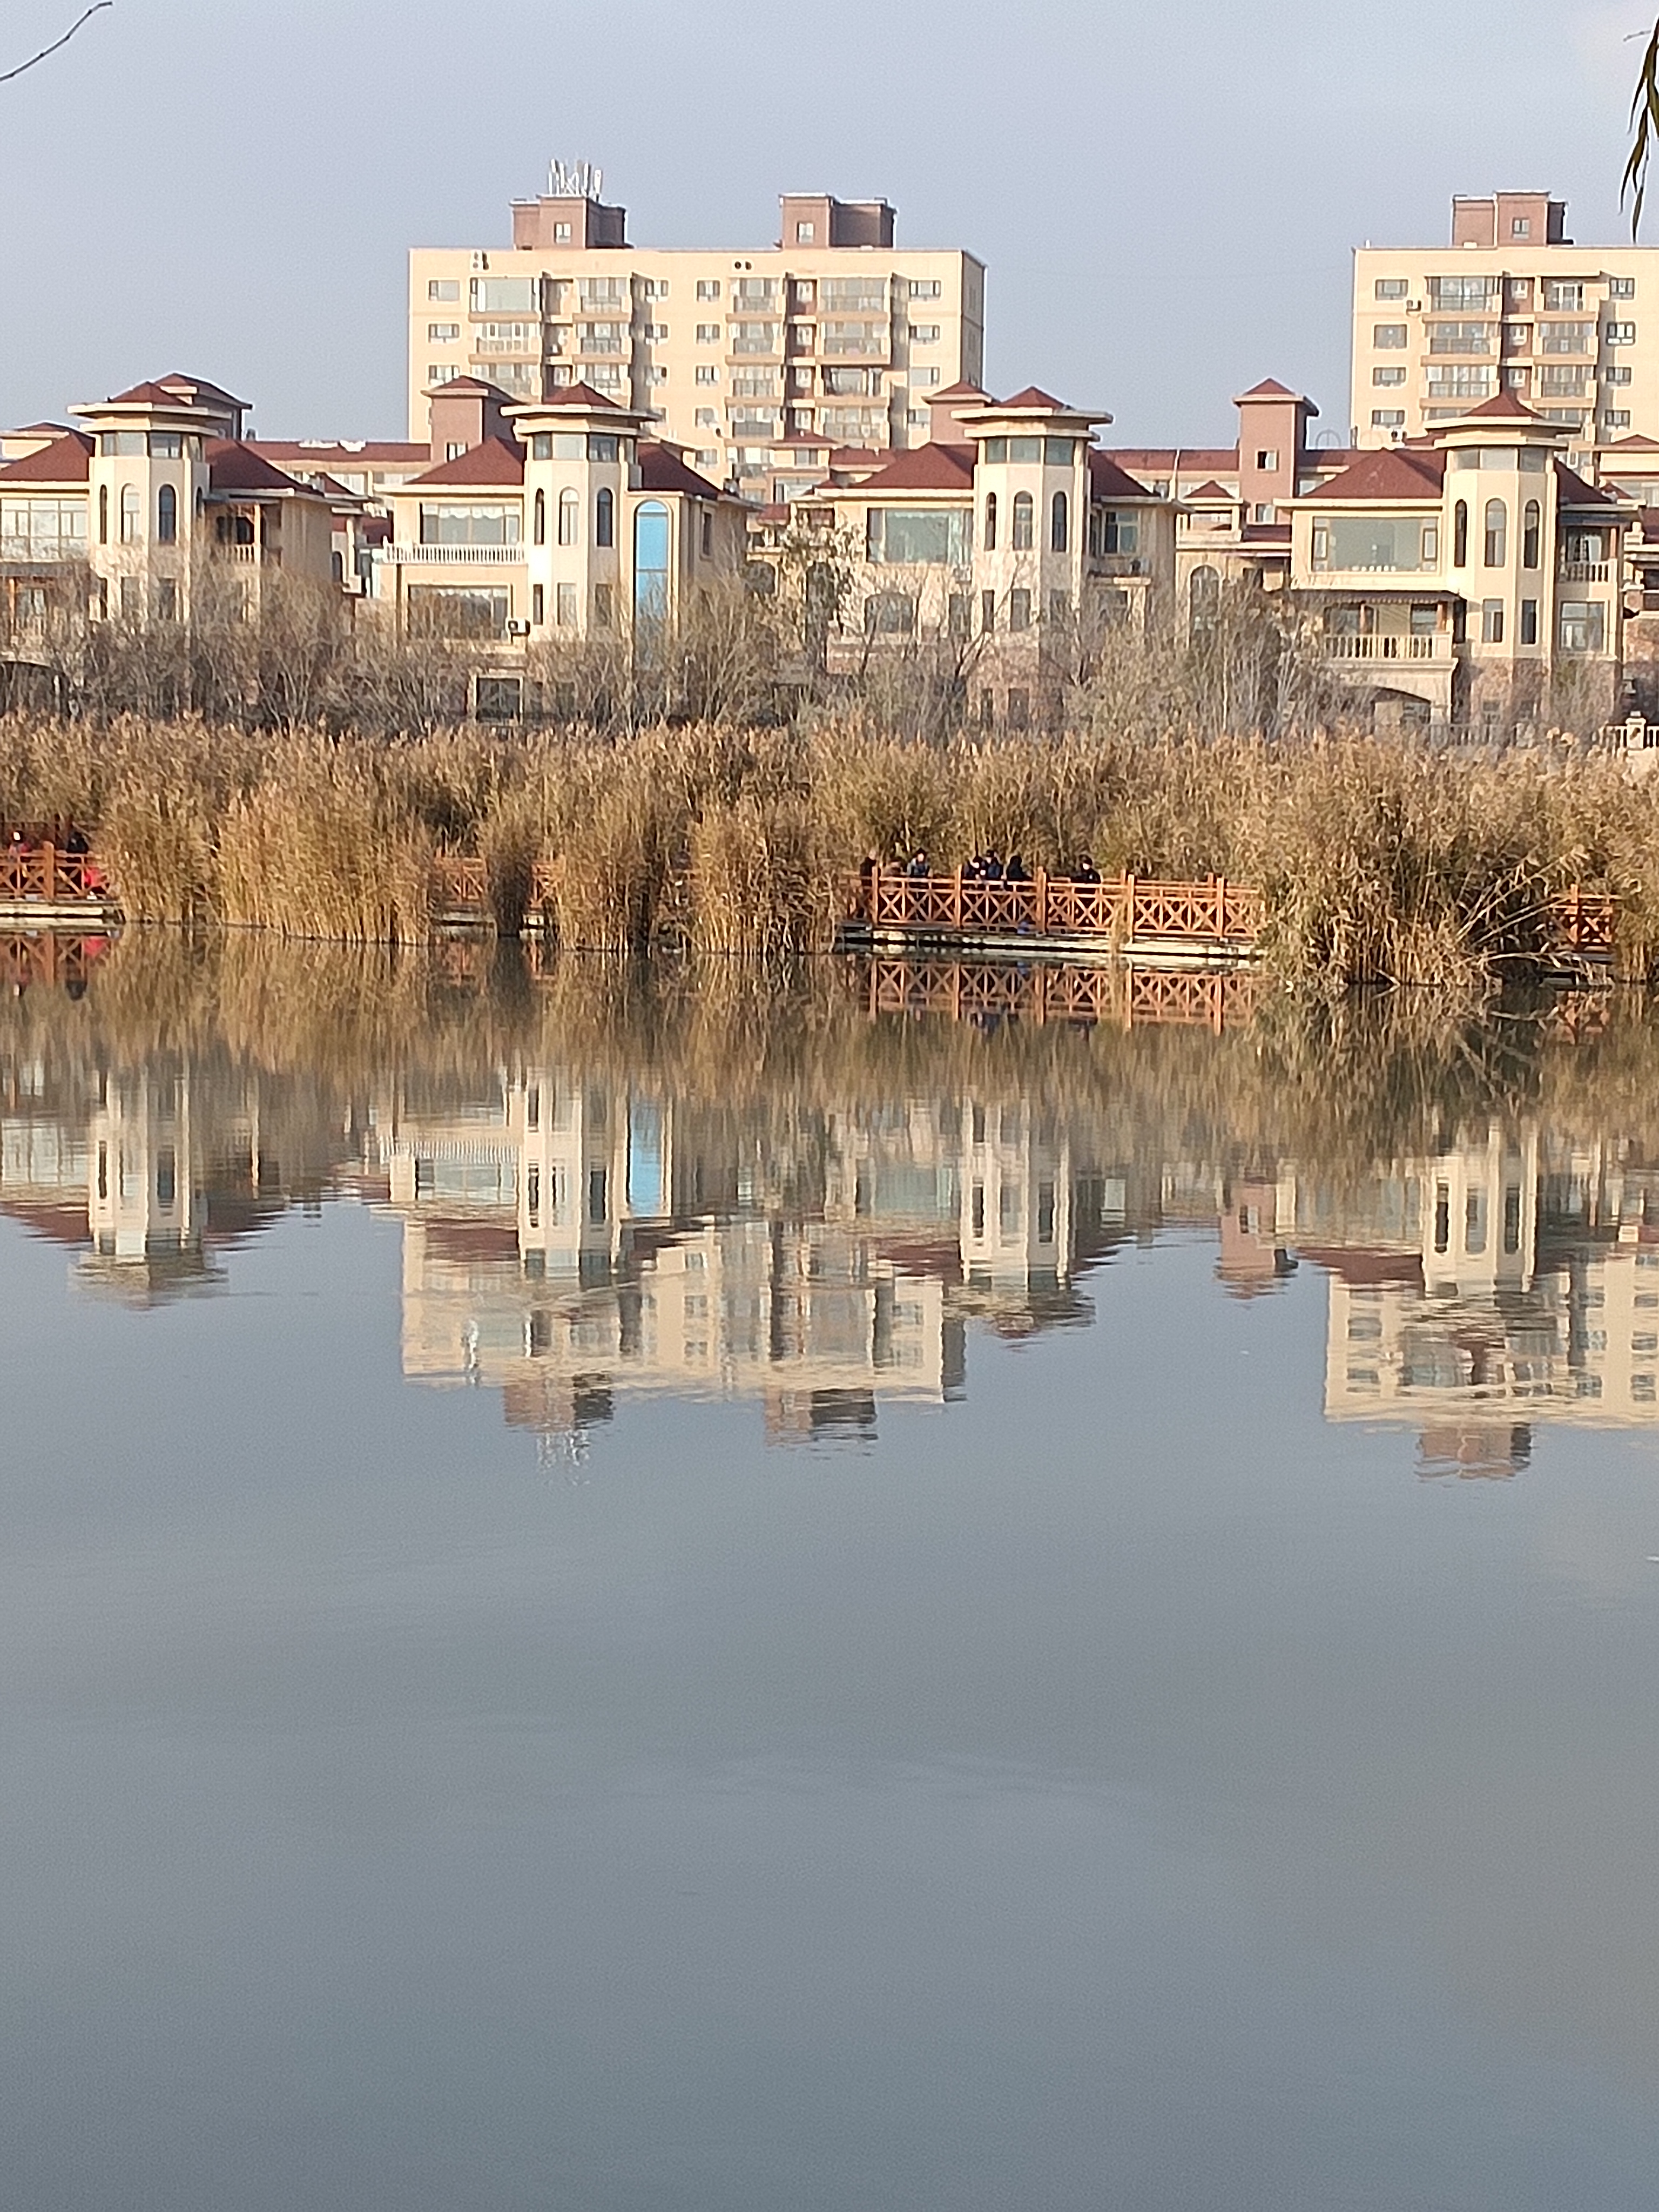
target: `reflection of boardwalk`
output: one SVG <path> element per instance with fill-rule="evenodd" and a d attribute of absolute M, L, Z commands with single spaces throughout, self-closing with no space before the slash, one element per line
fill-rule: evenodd
<path fill-rule="evenodd" d="M 0 933 L 0 984 L 15 991 L 33 985 L 83 988 L 94 964 L 106 952 L 110 940 L 103 935 L 86 936 L 62 934 L 52 931 L 27 932 L 13 930 Z"/>
<path fill-rule="evenodd" d="M 871 1013 L 946 1013 L 957 1019 L 977 1020 L 995 1017 L 1114 1024 L 1126 1029 L 1139 1024 L 1200 1025 L 1218 1031 L 1254 1014 L 1260 985 L 1251 971 L 1152 970 L 1122 968 L 875 958 L 869 963 L 868 1003 Z"/>

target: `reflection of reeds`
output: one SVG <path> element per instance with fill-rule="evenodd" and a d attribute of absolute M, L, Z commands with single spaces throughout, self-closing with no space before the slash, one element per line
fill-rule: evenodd
<path fill-rule="evenodd" d="M 252 922 L 289 934 L 412 943 L 428 928 L 431 852 L 482 853 L 498 924 L 516 927 L 539 865 L 551 880 L 550 916 L 565 946 L 637 951 L 671 927 L 702 950 L 772 955 L 822 946 L 831 935 L 841 885 L 867 857 L 951 869 L 986 851 L 1064 874 L 1087 856 L 1104 874 L 1257 882 L 1267 896 L 1267 956 L 1279 975 L 1327 990 L 1367 980 L 1490 988 L 1538 968 L 1547 949 L 1550 900 L 1573 884 L 1617 896 L 1626 969 L 1640 975 L 1659 959 L 1659 781 L 1635 784 L 1611 761 L 1533 753 L 1473 763 L 1358 738 L 1274 745 L 1246 738 L 1131 739 L 1097 727 L 1051 740 L 960 736 L 934 744 L 912 743 L 852 721 L 784 730 L 649 726 L 629 735 L 450 731 L 398 741 L 253 733 L 124 719 L 89 742 L 82 728 L 14 717 L 0 733 L 0 801 L 12 822 L 75 821 L 94 834 L 134 918 Z"/>

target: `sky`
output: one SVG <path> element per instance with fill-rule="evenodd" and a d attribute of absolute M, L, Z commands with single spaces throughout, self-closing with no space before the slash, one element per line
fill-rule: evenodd
<path fill-rule="evenodd" d="M 810 39 L 799 12 L 751 0 L 501 0 L 489 10 L 433 0 L 113 0 L 59 56 L 0 90 L 0 421 L 22 423 L 174 368 L 206 376 L 251 398 L 265 436 L 402 435 L 406 249 L 506 242 L 508 201 L 539 190 L 552 155 L 597 161 L 637 243 L 730 246 L 774 242 L 781 191 L 886 197 L 898 208 L 901 244 L 967 246 L 988 264 L 987 380 L 994 392 L 1036 381 L 1075 404 L 1110 410 L 1119 444 L 1231 439 L 1231 395 L 1269 374 L 1310 392 L 1327 428 L 1346 430 L 1350 250 L 1360 243 L 1443 242 L 1452 193 L 1542 187 L 1570 201 L 1569 233 L 1583 244 L 1626 234 L 1618 200 L 1630 90 L 1651 0 L 1391 0 L 1387 9 L 1279 0 L 1146 6 L 1145 1 L 840 0 Z M 0 0 L 0 69 L 62 31 L 83 0 Z"/>

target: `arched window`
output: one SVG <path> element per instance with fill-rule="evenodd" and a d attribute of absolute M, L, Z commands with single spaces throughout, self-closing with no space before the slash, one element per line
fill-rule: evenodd
<path fill-rule="evenodd" d="M 98 498 L 98 539 L 100 544 L 108 544 L 109 538 L 110 510 L 109 488 L 106 483 L 100 486 Z"/>
<path fill-rule="evenodd" d="M 663 621 L 669 612 L 671 534 L 669 512 L 662 501 L 646 501 L 635 511 L 634 526 L 635 612 L 636 622 L 647 623 Z M 608 530 L 613 514 L 613 495 L 607 489 L 599 493 L 597 514 Z M 608 535 L 599 542 L 611 543 Z"/>
<path fill-rule="evenodd" d="M 1540 566 L 1541 514 L 1540 502 L 1535 499 L 1527 501 L 1523 512 L 1522 563 L 1527 569 L 1535 569 Z"/>
<path fill-rule="evenodd" d="M 560 492 L 558 503 L 557 542 L 562 546 L 569 546 L 576 544 L 579 498 L 574 489 L 567 488 Z"/>
<path fill-rule="evenodd" d="M 546 538 L 546 504 L 544 489 L 538 489 L 535 494 L 533 507 L 533 542 L 538 544 L 544 544 Z"/>
<path fill-rule="evenodd" d="M 1467 502 L 1461 499 L 1455 504 L 1452 558 L 1454 567 L 1462 568 L 1467 564 L 1468 554 L 1468 513 Z"/>
<path fill-rule="evenodd" d="M 1064 554 L 1068 549 L 1068 501 L 1064 489 L 1054 492 L 1051 505 L 1050 546 L 1053 552 Z"/>
<path fill-rule="evenodd" d="M 1020 492 L 1014 498 L 1012 510 L 1012 527 L 1011 543 L 1013 550 L 1030 550 L 1033 545 L 1034 525 L 1034 503 L 1030 493 Z"/>
<path fill-rule="evenodd" d="M 1199 635 L 1215 628 L 1219 614 L 1220 581 L 1218 570 L 1206 564 L 1193 569 L 1189 586 L 1189 611 L 1191 632 Z"/>
<path fill-rule="evenodd" d="M 986 551 L 996 550 L 998 539 L 998 503 L 996 493 L 988 493 L 985 507 L 983 534 L 983 547 Z"/>
<path fill-rule="evenodd" d="M 164 484 L 159 488 L 157 497 L 156 536 L 158 544 L 169 544 L 176 543 L 178 532 L 178 503 L 176 489 L 171 484 Z"/>
<path fill-rule="evenodd" d="M 598 547 L 611 547 L 614 544 L 614 495 L 609 488 L 603 488 L 596 494 L 594 542 Z"/>
<path fill-rule="evenodd" d="M 1507 530 L 1506 506 L 1501 499 L 1492 499 L 1486 503 L 1484 520 L 1484 565 L 1488 568 L 1500 568 L 1504 565 L 1506 556 Z"/>
<path fill-rule="evenodd" d="M 136 485 L 130 483 L 122 488 L 120 498 L 120 539 L 123 544 L 134 544 L 141 541 L 141 509 L 139 491 Z"/>

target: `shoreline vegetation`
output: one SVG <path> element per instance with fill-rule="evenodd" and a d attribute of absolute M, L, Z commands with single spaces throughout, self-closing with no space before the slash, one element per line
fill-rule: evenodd
<path fill-rule="evenodd" d="M 18 714 L 0 720 L 0 818 L 7 823 L 75 823 L 107 865 L 129 921 L 257 927 L 283 936 L 410 945 L 431 933 L 434 857 L 480 854 L 498 927 L 518 928 L 538 863 L 552 871 L 551 923 L 562 946 L 632 954 L 671 940 L 699 952 L 774 957 L 830 949 L 849 880 L 869 857 L 899 866 L 919 853 L 941 872 L 993 853 L 1064 875 L 1087 856 L 1102 874 L 1194 880 L 1216 875 L 1261 888 L 1268 917 L 1263 955 L 1276 981 L 1330 992 L 1376 981 L 1492 989 L 1535 977 L 1547 963 L 1549 902 L 1574 885 L 1618 901 L 1621 973 L 1641 980 L 1659 960 L 1659 792 L 1604 754 L 1529 749 L 1472 759 L 1397 738 L 1121 735 L 1085 726 L 1058 735 L 896 737 L 856 716 L 787 727 L 655 724 L 618 733 L 463 726 L 388 738 L 123 716 L 96 723 Z"/>

